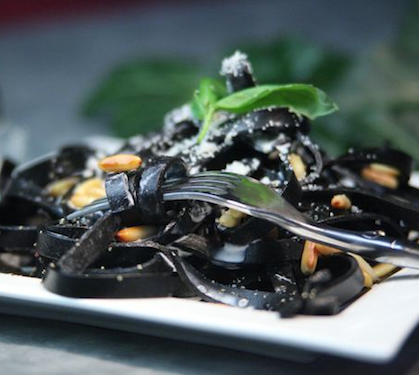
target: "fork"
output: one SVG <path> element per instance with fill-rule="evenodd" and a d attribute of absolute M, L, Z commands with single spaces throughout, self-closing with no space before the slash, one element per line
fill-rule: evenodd
<path fill-rule="evenodd" d="M 307 240 L 337 248 L 345 252 L 354 253 L 379 262 L 392 264 L 396 266 L 419 269 L 419 245 L 409 241 L 376 234 L 365 233 L 335 228 L 322 224 L 316 223 L 305 216 L 273 189 L 252 178 L 232 173 L 215 171 L 209 171 L 196 174 L 186 178 L 167 181 L 163 186 L 163 197 L 164 201 L 193 200 L 204 201 L 240 211 L 251 216 L 269 221 L 284 228 L 290 232 Z M 106 198 L 69 215 L 66 219 L 73 219 L 98 210 L 109 209 Z"/>

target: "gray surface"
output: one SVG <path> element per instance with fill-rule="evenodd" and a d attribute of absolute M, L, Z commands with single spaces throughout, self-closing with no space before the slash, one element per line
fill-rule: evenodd
<path fill-rule="evenodd" d="M 169 2 L 163 6 L 145 9 L 140 8 L 107 16 L 100 16 L 43 25 L 34 24 L 0 30 L 0 83 L 3 93 L 7 120 L 29 130 L 30 137 L 26 157 L 32 157 L 48 151 L 60 145 L 99 132 L 104 133 L 104 128 L 84 121 L 77 114 L 80 102 L 108 68 L 125 58 L 152 54 L 206 58 L 215 50 L 246 38 L 259 40 L 285 32 L 308 36 L 317 41 L 350 50 L 367 50 L 370 45 L 391 37 L 407 1 L 381 0 L 370 1 L 358 0 L 344 1 L 308 0 L 260 1 L 238 0 L 227 2 L 184 3 L 175 6 Z M 419 347 L 419 336 L 417 332 L 396 361 L 385 367 L 368 365 L 324 356 L 308 366 L 220 349 L 77 325 L 12 317 L 0 315 L 0 346 L 1 374 L 72 374 L 76 373 L 121 374 L 294 374 L 320 373 L 325 374 L 385 374 L 404 373 L 414 365 Z"/>
<path fill-rule="evenodd" d="M 419 334 L 415 335 L 396 362 L 388 365 L 378 366 L 331 357 L 323 356 L 310 363 L 302 364 L 217 348 L 120 332 L 65 323 L 4 316 L 0 319 L 0 357 L 2 374 L 34 374 L 41 373 L 45 375 L 88 374 L 92 373 L 104 375 L 111 374 L 157 374 L 161 375 L 176 374 L 198 374 L 202 375 L 219 374 L 230 374 L 251 375 L 255 374 L 274 375 L 315 374 L 367 374 L 371 375 L 404 374 L 414 366 L 419 345 Z"/>

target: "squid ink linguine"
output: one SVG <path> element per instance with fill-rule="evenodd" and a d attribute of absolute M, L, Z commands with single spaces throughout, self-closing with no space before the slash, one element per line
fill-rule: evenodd
<path fill-rule="evenodd" d="M 397 270 L 394 266 L 382 264 L 302 239 L 274 224 L 214 205 L 195 201 L 163 202 L 161 188 L 164 181 L 210 170 L 227 171 L 252 177 L 277 190 L 296 208 L 316 222 L 366 233 L 416 240 L 419 226 L 419 193 L 408 184 L 413 168 L 412 157 L 386 145 L 380 148 L 352 149 L 337 158 L 327 155 L 310 137 L 311 119 L 333 112 L 337 107 L 322 91 L 309 85 L 257 85 L 247 56 L 238 52 L 223 61 L 221 73 L 225 81 L 204 79 L 192 102 L 167 114 L 162 132 L 130 138 L 115 155 L 107 155 L 91 146 L 79 145 L 67 146 L 52 154 L 17 167 L 6 161 L 0 166 L 0 272 L 42 278 L 45 289 L 61 295 L 80 298 L 134 298 L 167 297 L 190 298 L 232 306 L 274 311 L 285 317 L 300 314 L 336 314 L 379 281 Z M 112 210 L 101 210 L 73 220 L 64 219 L 69 214 L 107 196 Z M 127 199 L 126 189 L 135 192 L 133 200 Z"/>

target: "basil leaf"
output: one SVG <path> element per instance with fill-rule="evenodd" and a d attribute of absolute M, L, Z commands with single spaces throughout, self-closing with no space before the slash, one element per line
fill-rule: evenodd
<path fill-rule="evenodd" d="M 255 110 L 274 106 L 287 108 L 291 111 L 305 116 L 312 119 L 335 112 L 338 108 L 336 104 L 321 90 L 310 85 L 302 84 L 289 84 L 285 85 L 264 85 L 248 88 L 228 96 L 216 102 L 216 110 L 225 110 L 232 113 L 241 114 Z"/>
<path fill-rule="evenodd" d="M 212 121 L 213 115 L 216 109 L 216 104 L 218 100 L 226 95 L 226 89 L 224 84 L 219 80 L 208 78 L 204 78 L 200 83 L 199 90 L 195 94 L 194 100 L 190 104 L 193 115 L 198 119 L 203 121 L 200 132 L 198 136 L 198 144 L 202 141 L 208 131 Z"/>
<path fill-rule="evenodd" d="M 218 100 L 226 95 L 226 89 L 224 84 L 219 80 L 214 79 L 210 78 L 203 78 L 200 82 L 199 90 L 195 91 L 194 98 L 191 103 L 191 109 L 194 116 L 195 117 L 200 120 L 203 120 L 208 112 L 213 108 Z"/>
<path fill-rule="evenodd" d="M 199 143 L 204 139 L 211 125 L 214 113 L 215 113 L 215 106 L 211 106 L 208 111 L 205 115 L 197 141 Z"/>

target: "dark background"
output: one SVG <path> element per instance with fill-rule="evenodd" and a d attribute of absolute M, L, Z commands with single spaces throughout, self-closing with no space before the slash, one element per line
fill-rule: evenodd
<path fill-rule="evenodd" d="M 143 1 L 125 0 L 121 1 L 79 0 L 0 0 L 0 88 L 2 92 L 3 122 L 19 127 L 23 132 L 5 137 L 0 134 L 2 153 L 12 153 L 20 159 L 27 159 L 47 152 L 63 144 L 80 140 L 92 134 L 114 134 L 107 122 L 100 118 L 86 118 L 80 114 L 83 103 L 114 66 L 134 58 L 190 59 L 202 65 L 211 63 L 211 74 L 216 76 L 223 51 L 245 43 L 257 44 L 290 35 L 299 37 L 323 48 L 334 49 L 352 56 L 362 56 L 395 39 L 411 4 L 409 0 L 354 0 L 350 1 L 310 0 L 253 1 L 245 0 L 213 1 Z M 4 145 L 9 137 L 21 146 L 12 148 Z M 340 105 L 347 102 L 338 95 L 332 95 Z M 348 137 L 354 132 L 347 132 L 341 138 Z"/>

